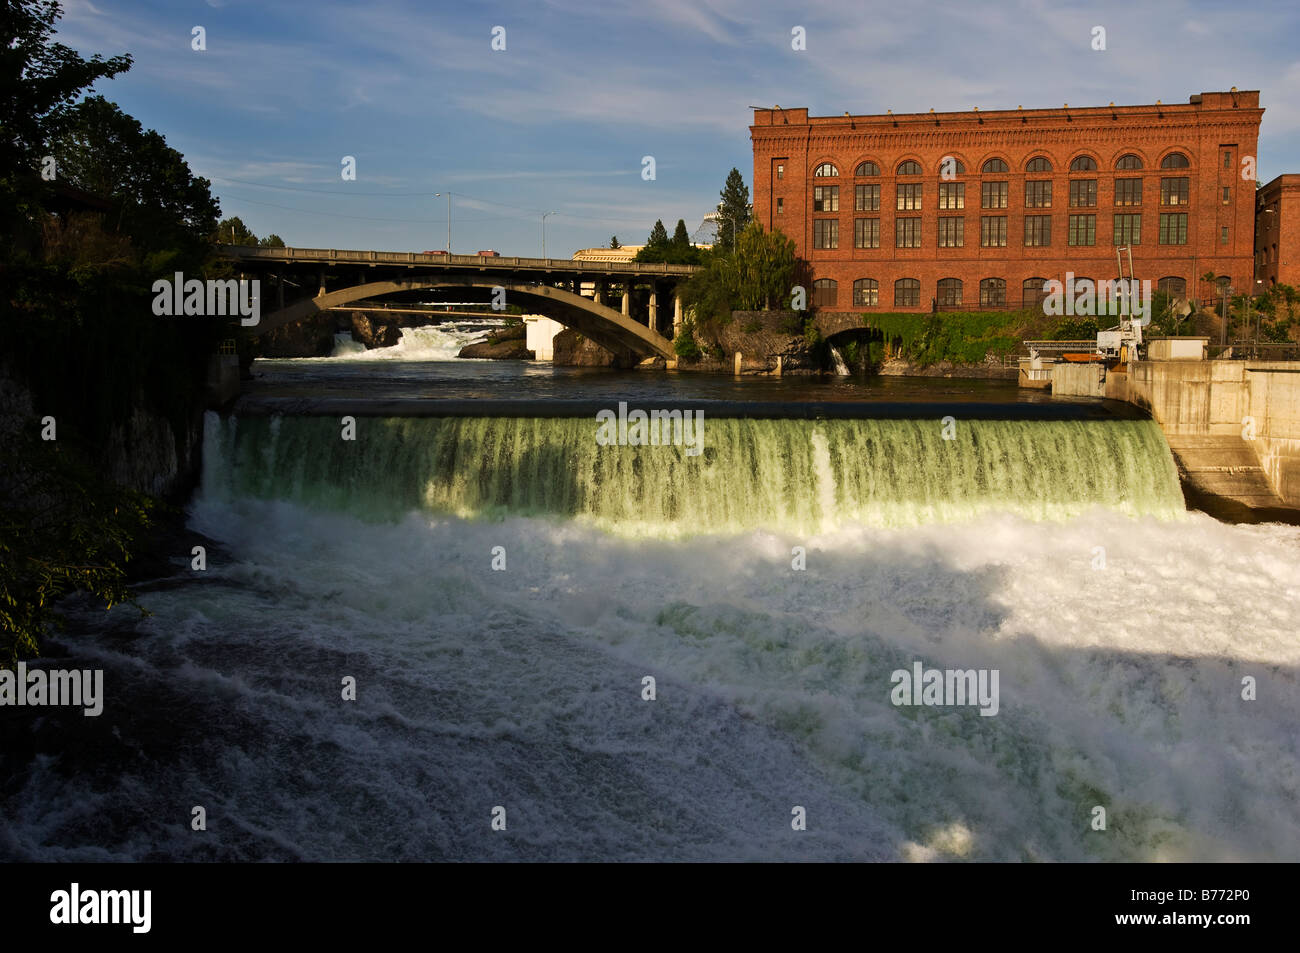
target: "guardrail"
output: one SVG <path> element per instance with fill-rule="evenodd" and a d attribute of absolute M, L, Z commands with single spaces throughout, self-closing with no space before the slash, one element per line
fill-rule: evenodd
<path fill-rule="evenodd" d="M 541 259 L 509 256 L 456 255 L 364 250 L 324 249 L 285 247 L 274 248 L 238 245 L 217 245 L 219 251 L 228 257 L 239 259 L 292 262 L 303 261 L 336 262 L 363 262 L 381 264 L 405 264 L 517 268 L 588 273 L 595 272 L 637 275 L 656 274 L 687 276 L 700 270 L 698 266 L 643 262 L 590 262 L 567 259 Z"/>
<path fill-rule="evenodd" d="M 1300 343 L 1268 343 L 1248 341 L 1238 341 L 1228 345 L 1212 345 L 1207 348 L 1208 359 L 1231 360 L 1290 361 L 1300 360 Z"/>

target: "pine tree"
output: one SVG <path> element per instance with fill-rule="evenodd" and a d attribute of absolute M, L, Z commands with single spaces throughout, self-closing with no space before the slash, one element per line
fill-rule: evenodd
<path fill-rule="evenodd" d="M 717 244 L 724 251 L 730 251 L 736 247 L 736 231 L 743 232 L 750 220 L 749 191 L 738 169 L 733 168 L 727 178 L 724 188 L 720 193 L 721 201 L 717 208 L 719 215 Z"/>
<path fill-rule="evenodd" d="M 608 248 L 612 249 L 617 249 L 621 247 L 618 237 L 616 235 L 611 237 Z"/>
<path fill-rule="evenodd" d="M 661 219 L 656 221 L 649 236 L 647 243 L 647 247 L 656 249 L 664 247 L 669 244 L 669 240 L 668 235 Z"/>
<path fill-rule="evenodd" d="M 684 250 L 690 248 L 690 237 L 683 219 L 679 219 L 672 240 L 672 244 L 676 249 Z"/>

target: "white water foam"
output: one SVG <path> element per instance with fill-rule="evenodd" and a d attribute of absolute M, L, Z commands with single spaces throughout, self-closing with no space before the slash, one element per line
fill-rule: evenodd
<path fill-rule="evenodd" d="M 754 531 L 675 540 L 625 540 L 588 526 L 539 519 L 465 520 L 417 515 L 382 525 L 279 501 L 207 501 L 194 505 L 191 524 L 229 549 L 210 554 L 208 571 L 146 593 L 145 639 L 87 634 L 103 615 L 86 613 L 67 639 L 77 653 L 109 668 L 104 724 L 149 736 L 140 723 L 156 718 L 160 737 L 98 779 L 40 763 L 0 812 L 0 847 L 8 855 L 54 859 L 507 859 L 1300 860 L 1300 691 L 1300 529 L 1225 525 L 1195 513 L 1174 523 L 1098 510 L 1061 524 L 990 515 L 968 523 L 886 530 L 852 526 L 809 539 Z M 889 674 L 916 658 L 928 666 L 1001 670 L 1001 711 L 892 707 Z M 188 831 L 189 805 L 207 804 L 210 830 L 201 838 Z M 507 807 L 508 832 L 490 831 L 490 808 Z M 358 701 L 340 701 L 342 676 L 358 678 Z M 808 831 L 790 830 L 792 806 L 808 808 Z M 807 547 L 807 571 L 790 570 L 792 546 Z M 1258 701 L 1241 700 L 1242 676 L 1258 679 Z M 641 700 L 642 676 L 658 679 L 657 701 Z M 491 571 L 492 546 L 506 547 L 507 571 Z M 1094 806 L 1107 808 L 1108 831 L 1090 830 Z"/>
<path fill-rule="evenodd" d="M 304 358 L 298 360 L 317 361 L 450 361 L 475 359 L 459 359 L 457 355 L 463 347 L 483 340 L 492 329 L 505 326 L 505 320 L 479 319 L 473 321 L 453 322 L 401 329 L 401 339 L 392 347 L 368 349 L 346 332 L 336 333 L 334 351 L 328 358 Z"/>

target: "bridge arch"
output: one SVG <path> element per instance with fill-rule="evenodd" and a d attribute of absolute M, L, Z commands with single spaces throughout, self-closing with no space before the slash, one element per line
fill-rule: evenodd
<path fill-rule="evenodd" d="M 523 305 L 549 317 L 616 353 L 624 349 L 640 356 L 660 356 L 671 360 L 675 355 L 670 340 L 618 311 L 570 291 L 546 285 L 476 276 L 432 275 L 423 277 L 370 282 L 356 285 L 295 303 L 263 316 L 258 325 L 251 328 L 252 333 L 259 336 L 309 317 L 321 311 L 396 292 L 426 290 L 451 287 L 486 289 L 505 288 L 507 303 Z"/>

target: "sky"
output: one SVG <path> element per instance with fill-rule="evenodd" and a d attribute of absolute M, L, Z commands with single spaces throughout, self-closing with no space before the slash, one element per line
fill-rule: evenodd
<path fill-rule="evenodd" d="M 752 179 L 751 106 L 808 107 L 812 115 L 990 109 L 1186 102 L 1191 93 L 1236 88 L 1261 90 L 1260 180 L 1300 169 L 1300 3 L 1090 2 L 770 2 L 766 0 L 528 0 L 516 3 L 309 0 L 67 0 L 56 39 L 84 53 L 132 54 L 132 70 L 94 87 L 184 154 L 194 173 L 210 179 L 224 216 L 238 215 L 257 235 L 278 234 L 290 246 L 411 251 L 447 248 L 450 192 L 452 250 L 460 254 L 491 248 L 505 255 L 540 255 L 544 211 L 547 256 L 568 258 L 578 248 L 643 243 L 657 218 L 671 231 L 679 217 L 696 236 L 733 166 Z M 1106 50 L 1092 50 L 1093 27 L 1106 29 Z M 355 180 L 343 180 L 344 156 L 355 157 Z M 793 28 L 803 27 L 807 49 L 792 49 Z M 194 27 L 203 27 L 206 50 L 194 50 Z M 645 177 L 644 157 L 653 157 L 653 178 Z"/>

